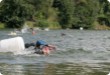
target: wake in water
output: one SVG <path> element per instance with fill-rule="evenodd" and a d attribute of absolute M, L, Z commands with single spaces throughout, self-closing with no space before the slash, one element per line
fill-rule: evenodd
<path fill-rule="evenodd" d="M 12 38 L 1 40 L 0 43 L 0 52 L 11 52 L 15 54 L 15 55 L 20 54 L 29 54 L 33 52 L 33 50 L 29 50 L 25 49 L 24 42 L 23 38 L 21 37 L 14 37 L 16 38 Z"/>
<path fill-rule="evenodd" d="M 15 54 L 15 55 L 22 54 L 20 55 L 29 54 L 41 54 L 46 55 L 50 54 L 50 51 L 54 49 L 55 49 L 55 47 L 51 45 L 45 44 L 47 45 L 42 45 L 42 48 L 38 49 L 36 48 L 35 50 L 35 46 L 31 45 L 33 46 L 26 47 L 26 44 L 24 44 L 24 41 L 22 37 L 15 37 L 13 38 L 5 39 L 0 41 L 0 52 L 11 52 Z"/>

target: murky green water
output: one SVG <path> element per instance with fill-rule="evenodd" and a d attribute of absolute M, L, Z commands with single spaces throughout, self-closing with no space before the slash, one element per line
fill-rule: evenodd
<path fill-rule="evenodd" d="M 1 51 L 0 52 L 0 72 L 4 75 L 107 75 L 110 71 L 110 31 L 98 31 L 86 30 L 82 31 L 78 30 L 51 30 L 49 31 L 38 31 L 36 35 L 32 35 L 31 33 L 20 34 L 19 36 L 23 37 L 23 38 L 26 43 L 29 42 L 33 42 L 37 40 L 44 40 L 51 44 L 53 44 L 57 46 L 57 50 L 53 52 L 48 56 L 32 54 L 28 54 L 14 55 L 14 54 L 9 52 L 5 53 Z M 10 32 L 8 31 L 0 31 L 0 40 L 10 38 L 15 36 L 6 35 Z M 66 34 L 65 36 L 61 36 L 61 33 L 65 33 Z"/>

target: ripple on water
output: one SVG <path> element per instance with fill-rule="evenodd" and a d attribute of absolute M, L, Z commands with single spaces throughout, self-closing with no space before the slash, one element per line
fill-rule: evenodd
<path fill-rule="evenodd" d="M 44 40 L 50 44 L 53 44 L 57 46 L 57 50 L 48 56 L 37 56 L 33 54 L 30 54 L 16 55 L 5 53 L 0 52 L 0 68 L 1 72 L 5 75 L 41 75 L 45 74 L 50 75 L 104 75 L 108 74 L 110 67 L 110 60 L 109 55 L 110 57 L 110 51 L 109 53 L 110 48 L 109 31 L 99 31 L 85 30 L 81 31 L 77 30 L 55 30 L 47 32 L 41 31 L 40 33 L 40 31 L 34 36 L 33 37 L 30 33 L 21 35 L 24 39 L 25 42 L 32 42 L 41 39 L 39 40 Z M 0 31 L 1 35 L 0 34 L 1 39 L 7 38 L 12 37 L 4 34 L 7 34 L 7 31 Z M 67 34 L 65 36 L 61 36 L 62 31 L 63 32 Z"/>

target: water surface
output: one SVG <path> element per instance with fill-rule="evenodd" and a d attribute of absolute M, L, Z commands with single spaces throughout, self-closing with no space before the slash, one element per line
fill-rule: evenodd
<path fill-rule="evenodd" d="M 52 44 L 56 46 L 57 48 L 57 50 L 53 52 L 48 56 L 32 54 L 28 54 L 28 52 L 24 54 L 17 55 L 12 52 L 2 52 L 3 50 L 0 51 L 0 72 L 4 75 L 107 75 L 110 71 L 110 31 L 102 31 L 84 30 L 52 30 L 48 31 L 38 31 L 36 35 L 32 35 L 31 33 L 28 33 L 17 35 L 23 37 L 25 43 L 31 42 L 35 42 L 37 40 L 44 40 L 50 44 Z M 0 40 L 10 38 L 15 36 L 6 35 L 10 32 L 7 30 L 3 30 L 1 31 L 0 32 Z M 67 34 L 63 36 L 60 35 L 63 33 Z"/>

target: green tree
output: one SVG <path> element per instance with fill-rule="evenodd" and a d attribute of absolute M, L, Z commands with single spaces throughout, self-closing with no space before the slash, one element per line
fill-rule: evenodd
<path fill-rule="evenodd" d="M 104 20 L 106 25 L 110 27 L 110 3 L 107 2 L 105 8 L 104 8 L 105 20 Z"/>
<path fill-rule="evenodd" d="M 43 16 L 39 18 L 47 19 L 49 15 L 49 10 L 52 6 L 53 2 L 53 0 L 26 0 L 26 2 L 34 6 L 36 11 L 36 15 L 34 16 L 39 17 L 39 15 Z M 37 17 L 37 19 L 38 19 L 38 18 Z"/>
<path fill-rule="evenodd" d="M 109 26 L 110 22 L 110 2 L 109 4 L 108 0 L 99 0 L 100 9 L 99 12 L 97 19 L 100 25 L 105 25 Z"/>
<path fill-rule="evenodd" d="M 71 28 L 73 20 L 74 4 L 73 0 L 54 0 L 54 7 L 57 7 L 58 8 L 60 13 L 58 14 L 60 15 L 58 15 L 60 19 L 60 23 L 63 29 L 64 28 Z"/>
<path fill-rule="evenodd" d="M 78 0 L 80 1 L 76 2 L 75 9 L 73 17 L 74 17 L 73 28 L 77 28 L 82 27 L 89 29 L 87 28 L 91 28 L 94 26 L 92 25 L 93 23 L 96 19 L 98 14 L 99 8 L 99 6 L 98 1 L 90 0 Z"/>
<path fill-rule="evenodd" d="M 11 28 L 16 27 L 22 27 L 22 26 L 25 21 L 26 20 L 30 18 L 32 18 L 33 13 L 34 11 L 34 7 L 31 6 L 33 5 L 25 4 L 27 3 L 23 0 L 3 0 L 3 3 L 0 9 L 1 10 L 0 13 L 0 21 L 5 22 L 7 27 Z"/>

